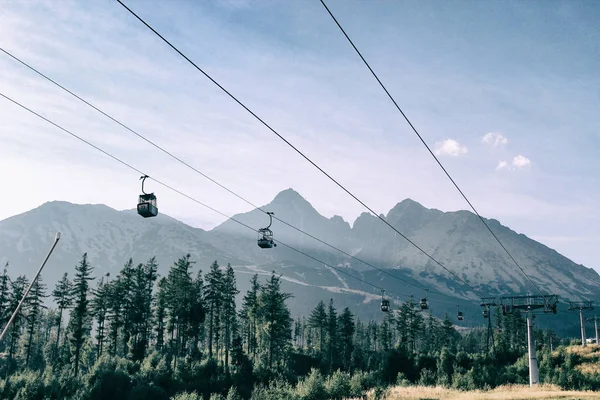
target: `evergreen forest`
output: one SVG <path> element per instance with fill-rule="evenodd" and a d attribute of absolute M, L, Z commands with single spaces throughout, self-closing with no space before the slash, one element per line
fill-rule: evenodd
<path fill-rule="evenodd" d="M 139 264 L 129 259 L 117 275 L 98 275 L 84 254 L 71 273 L 63 276 L 52 289 L 38 278 L 0 345 L 0 399 L 165 399 L 184 400 L 207 399 L 329 399 L 360 398 L 368 392 L 377 398 L 389 387 L 399 385 L 439 385 L 463 390 L 488 389 L 511 383 L 528 384 L 527 329 L 524 317 L 517 312 L 505 315 L 493 309 L 493 336 L 484 328 L 457 330 L 450 317 L 440 320 L 428 312 L 422 312 L 411 299 L 394 312 L 387 313 L 381 322 L 358 320 L 349 308 L 337 309 L 333 301 L 317 303 L 307 315 L 292 316 L 285 302 L 295 294 L 282 291 L 280 275 L 252 276 L 249 290 L 241 295 L 241 304 L 236 304 L 237 278 L 231 265 L 220 266 L 217 261 L 206 267 L 198 266 L 188 254 L 171 265 L 166 276 L 159 276 L 155 258 Z M 581 354 L 569 351 L 570 342 L 548 330 L 534 330 L 541 382 L 556 384 L 566 389 L 600 389 L 600 376 L 597 371 L 585 371 Z M 14 276 L 7 264 L 0 277 L 0 326 L 5 326 L 29 284 L 27 276 Z"/>

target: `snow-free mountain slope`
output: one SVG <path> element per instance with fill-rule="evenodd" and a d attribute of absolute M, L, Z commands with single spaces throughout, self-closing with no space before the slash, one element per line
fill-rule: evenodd
<path fill-rule="evenodd" d="M 144 219 L 131 210 L 118 211 L 103 205 L 78 205 L 65 202 L 50 202 L 28 212 L 0 221 L 0 262 L 10 261 L 11 275 L 24 274 L 31 276 L 48 250 L 56 231 L 62 232 L 62 239 L 44 273 L 44 279 L 51 285 L 65 272 L 71 272 L 85 251 L 99 276 L 105 272 L 116 272 L 131 256 L 136 264 L 156 255 L 160 274 L 166 274 L 170 265 L 182 255 L 190 253 L 196 262 L 196 267 L 205 270 L 215 260 L 224 265 L 230 262 L 240 274 L 248 275 L 259 270 L 266 274 L 274 270 L 293 286 L 298 300 L 305 301 L 303 294 L 316 290 L 325 301 L 330 295 L 340 299 L 351 293 L 361 296 L 367 303 L 374 301 L 370 296 L 378 296 L 378 290 L 347 275 L 352 274 L 395 293 L 420 296 L 423 290 L 417 287 L 427 286 L 457 298 L 476 300 L 477 296 L 371 214 L 364 213 L 351 225 L 338 216 L 326 218 L 298 193 L 290 188 L 278 194 L 272 202 L 261 208 L 266 211 L 274 211 L 277 218 L 301 229 L 400 278 L 394 279 L 303 234 L 276 219 L 272 226 L 276 239 L 342 270 L 334 270 L 281 244 L 276 249 L 264 250 L 256 246 L 256 232 L 229 220 L 210 231 L 193 228 L 162 213 L 156 218 Z M 427 208 L 407 198 L 395 206 L 384 216 L 390 223 L 442 263 L 485 294 L 498 295 L 533 292 L 532 287 L 475 215 L 468 211 L 446 212 Z M 546 246 L 513 231 L 494 220 L 487 220 L 490 226 L 525 270 L 543 291 L 558 294 L 564 298 L 596 298 L 600 291 L 600 276 L 594 271 L 575 263 Z M 268 218 L 260 209 L 236 215 L 235 219 L 256 229 L 268 225 Z M 449 300 L 444 300 L 452 310 L 458 300 Z"/>

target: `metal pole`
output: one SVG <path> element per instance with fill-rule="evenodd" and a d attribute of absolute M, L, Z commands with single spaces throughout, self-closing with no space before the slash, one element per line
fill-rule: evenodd
<path fill-rule="evenodd" d="M 583 309 L 581 306 L 580 311 L 580 315 L 581 333 L 582 343 L 582 347 L 586 347 L 586 340 L 585 327 L 583 317 Z"/>
<path fill-rule="evenodd" d="M 28 295 L 32 287 L 36 281 L 42 270 L 49 258 L 57 244 L 60 238 L 60 232 L 57 232 L 55 238 L 54 242 L 51 248 L 39 269 L 31 282 L 25 292 L 22 298 L 18 304 L 7 324 L 4 328 L 0 335 L 0 341 L 2 340 L 11 324 L 16 317 L 21 307 Z"/>
<path fill-rule="evenodd" d="M 534 341 L 533 332 L 533 328 L 531 318 L 531 313 L 527 311 L 527 326 L 528 344 L 529 364 L 529 368 L 530 388 L 539 383 L 539 373 Z"/>
<path fill-rule="evenodd" d="M 596 344 L 598 345 L 600 344 L 599 341 L 598 326 L 597 322 L 598 318 L 596 316 L 594 319 L 595 330 Z"/>

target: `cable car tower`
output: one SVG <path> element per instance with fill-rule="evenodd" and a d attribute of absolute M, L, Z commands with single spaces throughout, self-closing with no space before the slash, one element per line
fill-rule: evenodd
<path fill-rule="evenodd" d="M 497 305 L 496 298 L 492 297 L 485 297 L 481 299 L 480 307 L 484 307 L 482 314 L 483 318 L 488 320 L 487 328 L 486 341 L 486 353 L 489 353 L 490 349 L 490 342 L 491 344 L 493 353 L 495 354 L 495 343 L 493 334 L 494 334 L 492 326 L 491 310 L 490 307 Z"/>
<path fill-rule="evenodd" d="M 260 248 L 272 248 L 277 246 L 273 239 L 273 232 L 269 229 L 272 224 L 272 216 L 275 214 L 272 212 L 268 212 L 265 214 L 269 215 L 270 221 L 268 226 L 264 228 L 260 228 L 258 231 L 258 238 L 257 243 Z"/>
<path fill-rule="evenodd" d="M 581 333 L 582 343 L 582 347 L 587 347 L 586 340 L 586 335 L 583 315 L 583 311 L 588 310 L 592 310 L 594 309 L 593 305 L 593 301 L 586 301 L 582 302 L 570 302 L 569 311 L 579 311 L 580 317 Z"/>
<path fill-rule="evenodd" d="M 140 194 L 137 206 L 137 210 L 138 214 L 145 218 L 157 216 L 158 212 L 156 196 L 152 193 L 146 193 L 144 190 L 144 182 L 149 176 L 145 175 L 139 178 L 142 180 L 142 194 Z"/>
<path fill-rule="evenodd" d="M 550 313 L 557 314 L 558 295 L 546 295 L 544 296 L 523 296 L 501 297 L 502 311 L 504 315 L 514 312 L 516 310 L 522 310 L 526 311 L 528 343 L 529 367 L 530 387 L 539 384 L 539 372 L 535 349 L 532 323 L 533 311 L 543 309 L 543 313 Z"/>

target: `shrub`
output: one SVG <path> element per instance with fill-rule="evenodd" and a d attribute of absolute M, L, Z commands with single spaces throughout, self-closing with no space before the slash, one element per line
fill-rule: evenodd
<path fill-rule="evenodd" d="M 402 372 L 399 372 L 397 376 L 396 383 L 396 385 L 401 387 L 405 387 L 410 385 L 410 382 Z"/>
<path fill-rule="evenodd" d="M 242 400 L 242 396 L 238 393 L 237 388 L 233 386 L 229 389 L 228 394 L 226 400 Z"/>
<path fill-rule="evenodd" d="M 435 385 L 436 381 L 436 374 L 432 371 L 426 368 L 422 370 L 421 371 L 419 382 L 418 380 L 419 385 L 426 386 L 430 386 Z"/>
<path fill-rule="evenodd" d="M 329 399 L 342 399 L 350 396 L 350 376 L 348 373 L 337 370 L 329 377 L 327 379 L 325 383 L 325 390 L 327 393 Z"/>
<path fill-rule="evenodd" d="M 268 386 L 260 385 L 255 388 L 252 393 L 251 400 L 298 400 L 299 398 L 297 394 L 295 389 L 288 383 L 284 381 L 280 380 L 272 380 Z"/>
<path fill-rule="evenodd" d="M 189 392 L 191 393 L 185 392 L 181 392 L 171 397 L 171 400 L 202 400 L 201 396 L 195 392 Z"/>
<path fill-rule="evenodd" d="M 351 396 L 358 397 L 363 396 L 365 392 L 375 386 L 376 386 L 376 380 L 373 374 L 361 371 L 356 371 L 350 379 L 350 388 Z"/>
<path fill-rule="evenodd" d="M 468 391 L 469 390 L 475 390 L 476 386 L 471 371 L 469 371 L 463 374 L 455 372 L 452 377 L 452 387 L 456 389 Z"/>
<path fill-rule="evenodd" d="M 302 381 L 299 382 L 297 386 L 297 393 L 302 400 L 320 400 L 325 398 L 326 396 L 325 386 L 323 377 L 320 372 L 316 369 L 312 369 L 310 374 Z"/>

